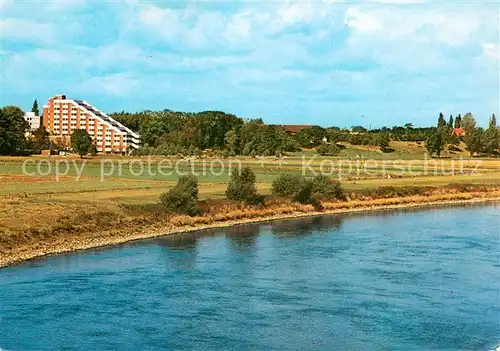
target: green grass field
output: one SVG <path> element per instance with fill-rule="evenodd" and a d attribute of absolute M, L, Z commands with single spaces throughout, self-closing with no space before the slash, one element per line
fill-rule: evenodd
<path fill-rule="evenodd" d="M 226 185 L 229 180 L 231 167 L 248 166 L 256 173 L 259 191 L 264 194 L 270 194 L 271 182 L 282 173 L 297 173 L 312 176 L 321 172 L 341 180 L 344 190 L 349 191 L 385 186 L 439 186 L 454 183 L 483 184 L 500 184 L 500 159 L 449 159 L 427 160 L 423 158 L 416 158 L 412 160 L 388 160 L 344 159 L 340 157 L 316 157 L 308 152 L 289 156 L 280 160 L 275 158 L 257 159 L 250 158 L 217 160 L 209 159 L 180 159 L 111 157 L 107 158 L 98 157 L 82 160 L 72 157 L 53 157 L 49 159 L 42 157 L 18 158 L 8 157 L 0 158 L 0 197 L 25 197 L 63 201 L 89 201 L 122 203 L 154 203 L 161 192 L 174 185 L 179 176 L 187 173 L 196 175 L 200 182 L 200 197 L 205 198 L 223 198 Z M 309 157 L 303 162 L 303 156 Z"/>

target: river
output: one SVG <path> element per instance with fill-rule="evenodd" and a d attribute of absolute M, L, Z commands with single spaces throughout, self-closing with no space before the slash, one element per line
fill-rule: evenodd
<path fill-rule="evenodd" d="M 500 204 L 341 216 L 328 216 L 235 227 L 141 241 L 115 247 L 44 258 L 0 269 L 0 348 L 7 350 L 190 350 L 250 349 L 297 350 L 487 350 L 500 341 Z"/>

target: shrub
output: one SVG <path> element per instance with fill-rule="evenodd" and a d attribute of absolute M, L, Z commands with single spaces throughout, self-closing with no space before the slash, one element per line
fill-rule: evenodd
<path fill-rule="evenodd" d="M 288 197 L 292 198 L 295 201 L 305 204 L 312 204 L 323 201 L 345 200 L 345 196 L 338 181 L 323 175 L 317 176 L 311 180 L 307 180 L 304 176 L 289 174 L 282 175 L 273 182 L 272 189 L 273 194 L 277 196 Z"/>
<path fill-rule="evenodd" d="M 311 204 L 315 205 L 318 204 L 318 203 L 317 199 L 313 198 L 313 185 L 312 181 L 309 180 L 305 180 L 301 185 L 297 192 L 294 194 L 293 199 L 295 201 L 304 204 Z"/>
<path fill-rule="evenodd" d="M 378 133 L 374 138 L 374 143 L 378 146 L 383 150 L 388 148 L 389 147 L 390 139 L 389 134 L 385 133 Z"/>
<path fill-rule="evenodd" d="M 166 193 L 161 194 L 160 201 L 168 210 L 172 212 L 193 215 L 199 214 L 198 202 L 198 181 L 196 177 L 192 176 L 186 176 L 180 178 L 175 186 Z"/>
<path fill-rule="evenodd" d="M 322 156 L 332 156 L 336 155 L 340 153 L 340 148 L 335 144 L 330 144 L 323 142 L 316 150 L 317 153 Z"/>
<path fill-rule="evenodd" d="M 323 175 L 320 175 L 315 177 L 312 181 L 312 192 L 315 197 L 319 200 L 324 201 L 345 200 L 345 197 L 341 188 L 340 182 L 328 177 Z"/>
<path fill-rule="evenodd" d="M 296 194 L 295 193 L 291 200 L 298 202 L 302 204 L 309 204 L 313 205 L 315 209 L 320 210 L 322 209 L 321 203 L 319 199 L 313 190 L 314 186 L 312 180 L 305 180 L 301 185 Z"/>
<path fill-rule="evenodd" d="M 374 189 L 369 189 L 363 190 L 359 193 L 363 196 L 377 199 L 380 198 L 403 197 L 419 195 L 424 195 L 428 190 L 424 187 L 420 187 L 408 186 L 400 187 L 386 186 L 382 186 Z"/>
<path fill-rule="evenodd" d="M 250 168 L 246 167 L 240 171 L 242 172 L 234 171 L 231 176 L 231 177 L 226 193 L 227 198 L 231 200 L 241 201 L 250 204 L 262 204 L 264 200 L 263 196 L 259 195 L 256 190 L 255 183 L 256 178 L 254 172 Z"/>
<path fill-rule="evenodd" d="M 317 176 L 310 181 L 299 175 L 294 175 L 286 174 L 281 176 L 273 182 L 272 191 L 274 195 L 292 198 L 295 201 L 304 204 L 311 204 L 317 209 L 321 209 L 321 201 L 346 200 L 339 182 L 332 179 L 326 176 L 322 175 Z"/>
<path fill-rule="evenodd" d="M 272 193 L 277 196 L 284 197 L 293 197 L 298 193 L 305 181 L 305 178 L 297 174 L 283 174 L 278 177 L 272 184 Z"/>
<path fill-rule="evenodd" d="M 91 149 L 90 147 L 90 152 L 91 156 L 97 156 L 98 154 L 98 152 L 96 146 L 92 144 Z"/>

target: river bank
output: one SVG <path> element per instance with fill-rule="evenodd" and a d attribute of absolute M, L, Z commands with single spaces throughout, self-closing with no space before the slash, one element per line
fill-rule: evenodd
<path fill-rule="evenodd" d="M 73 225 L 68 226 L 66 235 L 51 236 L 46 234 L 37 232 L 38 236 L 26 235 L 25 240 L 18 245 L 3 250 L 0 259 L 0 267 L 49 255 L 66 253 L 121 244 L 132 241 L 208 229 L 221 228 L 244 224 L 322 215 L 356 213 L 372 211 L 383 211 L 424 207 L 495 202 L 500 202 L 500 190 L 496 189 L 488 192 L 471 192 L 436 194 L 421 196 L 414 196 L 361 200 L 324 204 L 324 211 L 315 211 L 311 206 L 294 204 L 278 205 L 263 209 L 250 209 L 229 214 L 222 209 L 221 213 L 195 217 L 176 215 L 166 219 L 158 218 L 150 223 L 143 221 L 124 222 L 113 229 L 97 229 L 84 232 L 72 231 Z"/>

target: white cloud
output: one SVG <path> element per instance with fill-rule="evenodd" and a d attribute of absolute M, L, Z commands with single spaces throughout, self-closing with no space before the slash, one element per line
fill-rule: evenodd
<path fill-rule="evenodd" d="M 135 4 L 137 21 L 128 20 L 127 26 L 136 21 L 135 30 L 146 30 L 168 41 L 174 41 L 186 46 L 200 46 L 223 42 L 236 43 L 240 40 L 244 41 L 251 38 L 255 40 L 262 40 L 268 37 L 281 34 L 288 28 L 296 26 L 315 25 L 321 23 L 330 26 L 332 20 L 333 8 L 332 4 L 324 2 L 288 2 L 283 3 L 257 4 L 245 4 L 232 11 L 211 10 L 201 5 L 197 6 L 192 5 L 182 8 L 166 8 L 153 4 Z"/>
<path fill-rule="evenodd" d="M 109 75 L 105 76 L 93 77 L 87 80 L 82 82 L 80 86 L 80 90 L 84 92 L 90 92 L 95 93 L 97 88 L 101 92 L 107 94 L 117 96 L 121 96 L 140 90 L 141 85 L 138 79 L 134 77 L 128 73 L 119 73 L 117 74 Z"/>
<path fill-rule="evenodd" d="M 315 19 L 316 9 L 319 5 L 316 5 L 309 2 L 302 2 L 300 3 L 286 3 L 279 6 L 276 12 L 278 18 L 278 22 L 283 26 L 292 25 L 298 23 L 307 23 Z"/>
<path fill-rule="evenodd" d="M 346 12 L 344 23 L 351 32 L 347 41 L 348 45 L 342 54 L 346 57 L 353 57 L 373 59 L 384 67 L 415 72 L 444 69 L 461 64 L 466 65 L 465 61 L 477 51 L 473 48 L 488 38 L 495 37 L 495 22 L 498 26 L 498 21 L 492 13 L 480 9 L 473 11 L 468 11 L 461 7 L 450 7 L 442 4 L 431 7 L 427 5 L 418 7 L 361 5 L 351 6 Z M 464 53 L 459 56 L 461 60 L 457 60 L 456 50 L 464 50 Z"/>
<path fill-rule="evenodd" d="M 483 53 L 485 57 L 491 59 L 500 61 L 500 43 L 485 43 L 487 44 L 483 44 Z"/>
<path fill-rule="evenodd" d="M 11 18 L 0 20 L 0 26 L 2 30 L 2 39 L 8 38 L 9 39 L 18 39 L 36 42 L 44 42 L 53 41 L 55 34 L 53 26 L 45 23 L 40 23 L 22 19 Z"/>
<path fill-rule="evenodd" d="M 307 106 L 311 100 L 331 103 L 332 99 L 367 97 L 377 101 L 394 94 L 437 96 L 444 85 L 453 90 L 465 70 L 475 73 L 466 86 L 489 86 L 493 83 L 492 64 L 483 58 L 500 60 L 500 51 L 498 41 L 498 13 L 488 14 L 482 6 L 434 4 L 399 6 L 390 0 L 379 0 L 379 5 L 369 1 L 343 2 L 294 2 L 213 4 L 150 2 L 98 3 L 104 8 L 109 6 L 109 24 L 101 16 L 93 22 L 92 11 L 80 12 L 78 7 L 66 7 L 64 11 L 76 11 L 75 22 L 82 24 L 82 35 L 73 35 L 67 26 L 61 26 L 61 15 L 33 20 L 10 11 L 18 6 L 9 2 L 9 17 L 4 16 L 4 37 L 39 43 L 39 48 L 34 50 L 25 45 L 22 52 L 6 48 L 2 58 L 6 74 L 4 86 L 13 91 L 30 91 L 34 84 L 62 91 L 69 87 L 78 95 L 108 94 L 112 96 L 124 96 L 134 93 L 143 100 L 175 90 L 175 94 L 190 99 L 205 99 L 208 109 L 213 101 L 222 101 L 221 96 L 239 106 L 238 97 L 247 94 L 268 103 L 268 92 L 286 101 L 298 101 Z M 476 92 L 471 88 L 461 88 L 470 98 Z M 476 66 L 481 64 L 487 69 L 481 71 Z M 416 1 L 395 1 L 400 4 Z M 102 29 L 103 36 L 95 36 Z M 201 98 L 198 91 L 206 91 Z M 155 87 L 152 92 L 145 87 Z"/>
<path fill-rule="evenodd" d="M 383 28 L 383 24 L 382 19 L 376 16 L 369 13 L 366 13 L 355 7 L 353 8 L 349 8 L 346 12 L 344 20 L 344 24 L 349 28 L 358 32 L 363 33 L 375 33 L 381 31 Z"/>
<path fill-rule="evenodd" d="M 481 18 L 481 14 L 467 13 L 457 13 L 426 9 L 420 10 L 410 9 L 402 7 L 396 8 L 393 7 L 389 8 L 382 6 L 372 7 L 374 6 L 364 7 L 358 6 L 348 8 L 344 21 L 345 25 L 354 31 L 354 35 L 365 34 L 377 36 L 379 40 L 394 40 L 403 38 L 409 40 L 419 39 L 420 42 L 424 42 L 437 41 L 447 45 L 456 46 L 466 43 L 475 32 L 479 29 L 480 23 L 485 18 Z"/>
<path fill-rule="evenodd" d="M 169 39 L 175 38 L 179 31 L 182 25 L 182 14 L 180 10 L 167 9 L 163 9 L 153 5 L 149 5 L 142 8 L 137 15 L 140 23 L 145 26 L 153 30 L 163 37 Z"/>
<path fill-rule="evenodd" d="M 237 13 L 231 17 L 223 34 L 225 38 L 231 42 L 234 42 L 247 39 L 251 34 L 256 19 L 252 11 L 245 11 Z"/>

